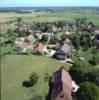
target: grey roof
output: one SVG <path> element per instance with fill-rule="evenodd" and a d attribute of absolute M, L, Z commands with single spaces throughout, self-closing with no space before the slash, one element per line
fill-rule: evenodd
<path fill-rule="evenodd" d="M 64 52 L 65 53 L 69 55 L 73 54 L 72 53 L 72 51 L 73 47 L 70 45 L 66 43 L 61 47 L 62 52 L 63 50 Z"/>

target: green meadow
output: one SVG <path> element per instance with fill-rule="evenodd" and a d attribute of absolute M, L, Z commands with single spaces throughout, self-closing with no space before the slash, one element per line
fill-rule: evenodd
<path fill-rule="evenodd" d="M 1 100 L 30 100 L 30 98 L 34 97 L 32 96 L 38 95 L 42 96 L 43 100 L 44 100 L 45 95 L 48 93 L 48 81 L 47 84 L 44 80 L 45 74 L 48 73 L 50 75 L 58 69 L 60 68 L 60 66 L 64 65 L 67 70 L 69 69 L 69 66 L 65 64 L 65 65 L 53 59 L 41 56 L 27 55 L 7 55 L 5 56 L 1 59 Z M 39 78 L 38 82 L 34 87 L 28 88 L 22 86 L 22 82 L 25 80 L 27 80 L 32 72 L 36 72 L 39 76 Z"/>

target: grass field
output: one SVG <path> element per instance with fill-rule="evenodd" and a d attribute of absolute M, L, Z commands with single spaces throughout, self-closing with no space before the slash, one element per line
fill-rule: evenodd
<path fill-rule="evenodd" d="M 60 20 L 64 20 L 68 22 L 72 21 L 73 19 L 78 18 L 86 17 L 88 20 L 89 21 L 91 21 L 98 25 L 99 25 L 99 14 L 85 13 L 83 13 L 69 12 L 64 11 L 62 12 L 51 13 L 47 12 L 40 12 L 26 13 L 22 14 L 24 13 L 0 13 L 0 23 L 5 23 L 9 21 L 12 21 L 17 19 L 17 17 L 22 17 L 23 18 L 25 22 L 30 22 L 28 23 L 35 21 L 43 22 L 46 21 L 51 21 L 49 22 Z M 4 32 L 8 29 L 7 28 L 11 27 L 11 25 L 7 26 L 6 24 L 1 24 L 1 26 L 0 26 L 2 30 L 0 31 Z"/>
<path fill-rule="evenodd" d="M 0 21 L 3 22 L 11 20 L 14 20 L 18 18 L 16 17 L 21 17 L 26 21 L 31 22 L 31 20 L 34 21 L 50 21 L 61 20 L 65 20 L 69 21 L 75 19 L 73 18 L 78 18 L 85 17 L 90 21 L 94 22 L 95 24 L 99 24 L 99 20 L 98 17 L 99 19 L 99 14 L 86 13 L 82 13 L 70 12 L 58 12 L 54 13 L 44 12 L 38 12 L 40 13 L 36 12 L 32 12 L 34 13 L 21 13 L 23 14 L 19 13 L 0 13 Z"/>
<path fill-rule="evenodd" d="M 49 75 L 53 75 L 51 74 L 58 69 L 59 69 L 62 64 L 57 61 L 53 59 L 41 56 L 37 56 L 31 55 L 30 56 L 26 55 L 8 55 L 4 57 L 1 60 L 1 100 L 30 100 L 31 96 L 32 98 L 34 94 L 39 95 L 43 97 L 44 97 L 44 96 L 48 91 L 48 87 L 47 83 L 44 82 L 44 79 L 45 73 L 49 73 Z M 32 72 L 36 72 L 38 73 L 40 77 L 39 78 L 38 84 L 31 88 L 27 88 L 22 86 L 22 83 L 25 79 L 26 81 Z M 69 66 L 65 64 L 66 69 L 70 68 L 69 67 Z M 44 100 L 44 98 L 42 99 Z"/>

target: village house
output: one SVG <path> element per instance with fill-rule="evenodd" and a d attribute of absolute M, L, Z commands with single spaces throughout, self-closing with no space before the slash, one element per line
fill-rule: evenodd
<path fill-rule="evenodd" d="M 32 49 L 33 48 L 33 44 L 35 41 L 35 37 L 34 39 L 33 35 L 29 35 L 28 37 L 23 37 L 19 38 L 19 42 L 18 40 L 15 41 L 16 47 L 16 51 L 20 52 L 24 52 L 28 49 Z"/>
<path fill-rule="evenodd" d="M 66 60 L 68 58 L 72 59 L 73 50 L 73 46 L 71 44 L 67 43 L 64 43 L 60 44 L 62 43 L 58 43 L 55 45 L 51 45 L 47 46 L 51 49 L 52 49 L 56 50 L 55 55 L 54 53 L 53 57 L 59 60 Z"/>
<path fill-rule="evenodd" d="M 40 31 L 36 31 L 35 33 L 34 31 L 34 36 L 39 39 L 41 39 L 41 36 L 42 32 Z"/>
<path fill-rule="evenodd" d="M 31 29 L 31 25 L 26 23 L 19 23 L 15 24 L 16 29 L 17 29 L 21 31 L 26 30 L 24 31 Z"/>
<path fill-rule="evenodd" d="M 43 43 L 39 42 L 38 42 L 34 48 L 32 53 L 35 54 L 42 55 L 43 53 L 43 49 L 45 45 Z"/>
<path fill-rule="evenodd" d="M 66 30 L 64 34 L 67 35 L 67 36 L 73 34 L 68 30 Z"/>
<path fill-rule="evenodd" d="M 73 100 L 72 93 L 77 91 L 79 87 L 79 86 L 76 85 L 74 81 L 72 81 L 72 79 L 70 75 L 65 69 L 61 68 L 61 69 L 55 72 L 51 78 L 49 84 L 50 88 L 49 89 L 49 97 L 50 99 L 48 100 Z"/>
<path fill-rule="evenodd" d="M 31 44 L 35 42 L 35 39 L 33 35 L 30 35 L 24 38 L 24 42 L 29 42 Z"/>
<path fill-rule="evenodd" d="M 99 26 L 95 26 L 95 34 L 99 34 Z"/>

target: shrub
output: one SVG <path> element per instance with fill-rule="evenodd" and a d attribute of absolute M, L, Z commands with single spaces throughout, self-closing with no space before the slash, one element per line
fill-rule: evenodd
<path fill-rule="evenodd" d="M 74 80 L 78 83 L 84 82 L 89 79 L 86 77 L 86 75 L 89 71 L 89 70 L 93 68 L 91 67 L 90 66 L 90 65 L 84 61 L 78 60 L 77 60 L 70 69 L 69 71 L 73 79 Z"/>
<path fill-rule="evenodd" d="M 23 86 L 29 88 L 27 87 L 32 87 L 33 86 L 33 82 L 30 80 L 25 80 L 25 82 L 24 80 L 22 84 Z"/>
<path fill-rule="evenodd" d="M 29 78 L 33 84 L 33 85 L 36 84 L 39 78 L 39 75 L 35 72 L 33 72 L 30 76 Z"/>
<path fill-rule="evenodd" d="M 17 20 L 18 23 L 22 22 L 23 18 L 22 17 L 18 17 Z"/>
<path fill-rule="evenodd" d="M 22 85 L 26 87 L 31 87 L 37 83 L 38 81 L 39 76 L 38 75 L 36 72 L 34 72 L 30 75 L 29 80 L 27 80 L 23 81 Z"/>
<path fill-rule="evenodd" d="M 73 65 L 73 67 L 78 68 L 86 69 L 84 68 L 88 69 L 88 67 L 92 67 L 90 64 L 85 61 L 83 61 L 79 59 L 75 60 L 75 63 Z"/>
<path fill-rule="evenodd" d="M 57 39 L 54 37 L 52 37 L 49 42 L 49 44 L 56 44 L 57 43 Z"/>
<path fill-rule="evenodd" d="M 44 81 L 47 82 L 48 82 L 50 77 L 49 74 L 50 73 L 45 73 Z"/>
<path fill-rule="evenodd" d="M 99 86 L 99 69 L 98 68 L 94 68 L 90 70 L 89 71 L 86 75 L 85 77 L 87 77 L 88 81 L 92 82 Z"/>

